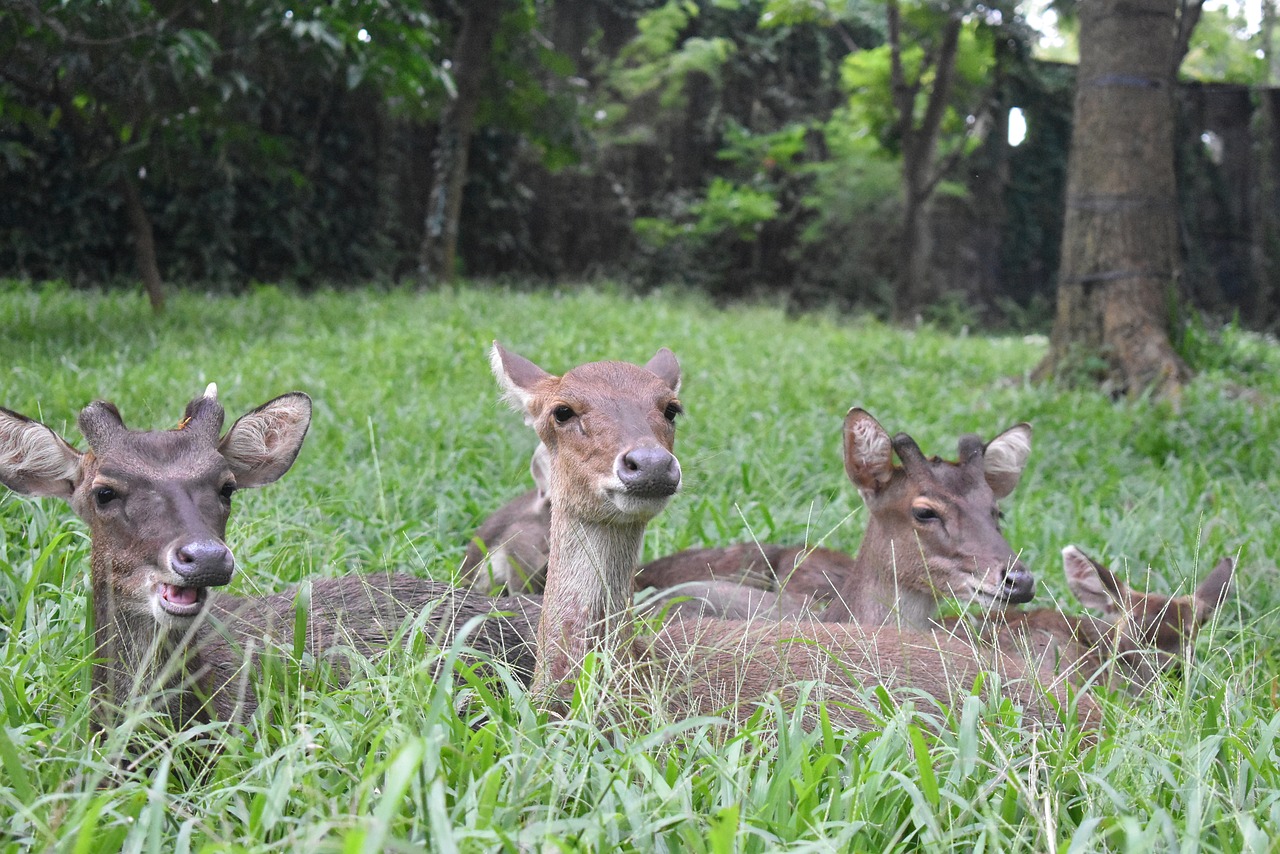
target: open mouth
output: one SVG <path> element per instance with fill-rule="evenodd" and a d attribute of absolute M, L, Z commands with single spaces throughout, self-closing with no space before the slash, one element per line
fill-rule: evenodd
<path fill-rule="evenodd" d="M 164 583 L 159 583 L 156 588 L 159 595 L 159 603 L 162 609 L 171 615 L 181 617 L 193 617 L 199 613 L 207 597 L 207 588 L 182 586 Z"/>

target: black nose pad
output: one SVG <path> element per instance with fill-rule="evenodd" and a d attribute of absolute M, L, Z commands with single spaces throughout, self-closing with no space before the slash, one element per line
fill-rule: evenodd
<path fill-rule="evenodd" d="M 1015 604 L 1021 604 L 1031 601 L 1034 596 L 1035 581 L 1032 575 L 1021 562 L 1015 562 L 1012 566 L 1007 568 L 1002 579 L 1002 589 L 1006 601 Z"/>
<path fill-rule="evenodd" d="M 198 587 L 221 586 L 230 582 L 234 566 L 234 560 L 232 554 L 225 544 L 215 539 L 193 540 L 172 550 L 170 561 L 170 568 L 181 577 L 186 585 Z"/>
<path fill-rule="evenodd" d="M 673 454 L 660 446 L 644 446 L 630 450 L 620 456 L 615 465 L 616 474 L 629 493 L 642 497 L 666 497 L 674 494 L 679 487 L 681 476 L 679 463 Z"/>

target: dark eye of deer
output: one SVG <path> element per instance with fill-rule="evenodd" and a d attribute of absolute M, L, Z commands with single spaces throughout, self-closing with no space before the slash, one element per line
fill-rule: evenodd
<path fill-rule="evenodd" d="M 117 498 L 119 496 L 113 488 L 104 486 L 96 489 L 93 492 L 95 500 L 98 506 L 105 506 Z"/>
<path fill-rule="evenodd" d="M 914 519 L 922 523 L 940 519 L 938 513 L 931 507 L 921 505 L 912 507 L 912 512 Z"/>
<path fill-rule="evenodd" d="M 562 404 L 555 407 L 552 414 L 557 423 L 563 424 L 575 417 L 576 413 L 571 407 Z"/>
<path fill-rule="evenodd" d="M 664 417 L 670 422 L 674 423 L 678 415 L 683 413 L 683 407 L 677 402 L 670 402 L 666 407 L 664 411 Z"/>
<path fill-rule="evenodd" d="M 230 501 L 233 494 L 238 490 L 235 484 L 230 482 L 224 485 L 220 491 L 220 495 L 223 500 Z"/>

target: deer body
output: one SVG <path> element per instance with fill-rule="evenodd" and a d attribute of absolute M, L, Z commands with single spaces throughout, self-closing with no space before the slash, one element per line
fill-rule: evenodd
<path fill-rule="evenodd" d="M 298 607 L 307 609 L 305 649 L 317 658 L 331 658 L 342 672 L 342 656 L 352 651 L 366 656 L 384 648 L 407 617 L 430 605 L 427 627 L 445 640 L 470 617 L 511 610 L 511 617 L 484 621 L 470 639 L 472 645 L 513 661 L 513 669 L 531 671 L 531 655 L 520 641 L 529 637 L 529 616 L 537 607 L 522 599 L 494 600 L 455 592 L 446 585 L 402 575 L 324 579 L 309 585 L 310 601 L 298 602 L 300 590 L 262 597 L 233 597 L 214 590 L 230 582 L 236 563 L 224 539 L 234 491 L 274 482 L 292 466 L 310 424 L 310 399 L 299 393 L 284 395 L 243 416 L 219 439 L 224 416 L 211 385 L 205 396 L 190 402 L 178 430 L 128 431 L 113 404 L 97 402 L 82 410 L 78 423 L 92 451 L 81 453 L 42 424 L 0 408 L 0 481 L 21 494 L 63 497 L 91 527 L 91 581 L 97 654 L 92 674 L 96 726 L 107 727 L 121 709 L 140 701 L 164 709 L 178 726 L 209 719 L 243 719 L 256 707 L 249 676 L 267 645 L 293 652 Z"/>
<path fill-rule="evenodd" d="M 1006 651 L 1021 653 L 1043 668 L 1060 673 L 1080 684 L 1099 682 L 1136 693 L 1148 687 L 1161 672 L 1181 663 L 1201 625 L 1207 622 L 1227 596 L 1234 571 L 1234 561 L 1224 557 L 1188 597 L 1136 592 L 1102 565 L 1070 545 L 1061 552 L 1068 586 L 1084 606 L 1104 612 L 1102 616 L 1066 614 L 1049 608 L 988 614 L 975 624 L 956 616 L 939 622 L 953 634 L 969 633 L 987 644 Z"/>
<path fill-rule="evenodd" d="M 985 443 L 975 435 L 960 439 L 958 463 L 924 457 L 916 443 L 903 432 L 892 438 L 866 411 L 856 408 L 849 411 L 843 429 L 846 473 L 862 494 L 869 512 L 868 526 L 856 558 L 829 549 L 750 544 L 683 552 L 646 564 L 638 573 L 638 585 L 661 587 L 708 576 L 781 591 L 788 599 L 826 604 L 822 619 L 837 622 L 852 620 L 866 625 L 897 624 L 926 629 L 941 597 L 950 596 L 994 609 L 1031 600 L 1035 581 L 1000 533 L 998 502 L 1015 488 L 1030 452 L 1030 425 L 1018 424 Z M 892 463 L 895 451 L 902 465 Z"/>
<path fill-rule="evenodd" d="M 509 502 L 484 521 L 468 544 L 460 573 L 462 582 L 487 592 L 505 590 L 512 593 L 541 591 L 544 584 L 550 548 L 549 543 L 551 516 L 549 493 L 550 487 L 546 447 L 539 444 L 533 455 L 530 466 L 536 487 Z"/>
<path fill-rule="evenodd" d="M 655 634 L 635 636 L 630 631 L 628 609 L 645 526 L 679 487 L 680 468 L 672 453 L 680 369 L 669 351 L 662 350 L 644 367 L 611 362 L 582 365 L 559 378 L 495 344 L 492 361 L 496 378 L 548 449 L 551 477 L 551 550 L 538 636 L 534 689 L 568 699 L 588 651 L 603 649 L 618 653 L 639 682 L 676 685 L 668 706 L 678 713 L 730 709 L 739 716 L 749 715 L 752 702 L 780 690 L 788 698 L 798 682 L 817 681 L 826 696 L 839 701 L 861 686 L 878 684 L 926 691 L 945 703 L 969 691 L 983 666 L 972 644 L 924 633 L 805 621 L 767 624 L 679 617 L 667 621 Z M 1043 691 L 1016 660 L 999 664 L 1032 721 L 1054 721 Z M 838 704 L 828 707 L 839 721 L 866 724 L 865 714 Z M 1096 712 L 1085 698 L 1077 709 L 1084 723 L 1096 723 Z M 1066 700 L 1061 686 L 1056 686 L 1057 701 Z"/>

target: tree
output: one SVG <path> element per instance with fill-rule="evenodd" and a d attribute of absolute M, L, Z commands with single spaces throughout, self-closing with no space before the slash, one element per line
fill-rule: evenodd
<path fill-rule="evenodd" d="M 1083 368 L 1096 368 L 1097 378 L 1116 393 L 1138 394 L 1150 389 L 1165 395 L 1175 395 L 1190 372 L 1171 344 L 1172 312 L 1180 268 L 1174 159 L 1174 77 L 1185 44 L 1178 0 L 1092 0 L 1079 4 L 1080 46 L 1056 312 L 1048 356 L 1036 371 L 1038 377 L 1071 375 Z"/>
<path fill-rule="evenodd" d="M 852 54 L 845 60 L 844 77 L 851 94 L 852 117 L 864 119 L 888 151 L 900 156 L 902 211 L 897 252 L 900 266 L 894 298 L 894 315 L 900 320 L 941 295 L 930 277 L 931 239 L 929 212 L 931 202 L 961 158 L 979 142 L 989 124 L 992 94 L 991 75 L 996 39 L 1013 37 L 1013 32 L 1001 32 L 1015 20 L 1011 8 L 1000 11 L 1001 3 L 980 4 L 885 0 L 886 43 L 881 47 Z"/>
<path fill-rule="evenodd" d="M 455 87 L 440 119 L 435 148 L 432 186 L 429 197 L 419 260 L 419 279 L 424 284 L 453 281 L 463 190 L 467 176 L 468 148 L 474 132 L 484 84 L 490 65 L 491 50 L 501 22 L 505 4 L 499 0 L 481 0 L 465 4 L 451 63 Z"/>

